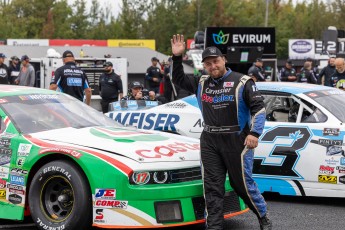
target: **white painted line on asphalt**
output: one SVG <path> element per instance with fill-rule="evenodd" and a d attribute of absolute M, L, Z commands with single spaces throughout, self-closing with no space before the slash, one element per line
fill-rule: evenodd
<path fill-rule="evenodd" d="M 32 227 L 37 226 L 33 223 L 31 224 L 23 224 L 7 225 L 0 225 L 0 229 L 19 229 L 17 228 L 21 229 L 25 227 Z"/>

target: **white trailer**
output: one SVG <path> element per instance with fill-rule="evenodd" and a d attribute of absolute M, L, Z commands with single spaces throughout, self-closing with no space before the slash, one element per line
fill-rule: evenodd
<path fill-rule="evenodd" d="M 76 64 L 86 73 L 91 89 L 92 89 L 91 106 L 97 110 L 101 110 L 100 103 L 101 98 L 99 94 L 99 79 L 100 75 L 105 71 L 103 66 L 105 62 L 109 62 L 113 63 L 113 68 L 116 74 L 120 75 L 122 80 L 123 86 L 123 91 L 125 95 L 127 91 L 128 81 L 128 73 L 127 71 L 128 63 L 126 58 L 75 58 Z M 62 58 L 50 57 L 45 57 L 43 58 L 31 58 L 30 63 L 34 66 L 36 73 L 36 82 L 34 86 L 42 88 L 49 88 L 50 83 L 56 69 L 62 66 L 63 64 Z"/>

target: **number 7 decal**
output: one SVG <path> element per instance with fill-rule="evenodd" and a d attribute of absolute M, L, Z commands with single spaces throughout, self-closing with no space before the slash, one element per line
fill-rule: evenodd
<path fill-rule="evenodd" d="M 256 158 L 254 160 L 253 174 L 262 174 L 267 175 L 271 177 L 282 177 L 296 179 L 301 177 L 294 169 L 298 160 L 300 156 L 299 151 L 304 149 L 310 141 L 311 137 L 311 133 L 307 127 L 290 127 L 278 126 L 265 132 L 261 138 L 260 143 L 271 143 L 273 147 L 272 148 L 269 154 L 269 157 L 277 158 L 281 158 L 282 162 L 278 164 L 276 163 L 273 164 L 265 163 L 266 157 Z M 291 143 L 287 143 L 288 140 Z"/>

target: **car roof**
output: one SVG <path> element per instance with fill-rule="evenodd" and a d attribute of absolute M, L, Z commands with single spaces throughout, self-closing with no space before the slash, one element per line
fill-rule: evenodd
<path fill-rule="evenodd" d="M 300 94 L 318 90 L 328 90 L 333 89 L 335 88 L 320 85 L 312 84 L 307 84 L 295 82 L 257 82 L 256 84 L 259 90 L 262 91 L 270 91 L 287 93 L 296 94 Z"/>
<path fill-rule="evenodd" d="M 10 85 L 6 85 L 0 84 L 0 97 L 9 96 L 19 95 L 38 94 L 58 94 L 58 92 L 52 90 L 44 89 L 39 88 L 22 86 Z"/>

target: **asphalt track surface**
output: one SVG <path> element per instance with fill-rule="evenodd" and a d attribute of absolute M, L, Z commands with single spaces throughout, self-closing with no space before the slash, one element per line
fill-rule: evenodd
<path fill-rule="evenodd" d="M 270 217 L 274 224 L 273 229 L 276 230 L 319 230 L 332 229 L 336 230 L 345 229 L 345 198 L 326 198 L 304 197 L 297 197 L 281 196 L 273 194 L 264 194 L 269 207 Z M 230 230 L 255 230 L 260 229 L 255 215 L 250 211 L 244 214 L 225 221 L 225 229 Z M 10 221 L 4 221 L 0 220 L 0 229 L 34 230 L 35 228 L 27 221 L 25 227 L 24 225 L 18 226 L 18 224 Z M 203 225 L 196 225 L 198 226 L 193 226 L 170 228 L 166 229 L 173 230 L 189 230 L 191 229 L 200 230 L 204 229 Z M 99 230 L 99 228 L 94 228 L 93 230 Z"/>

